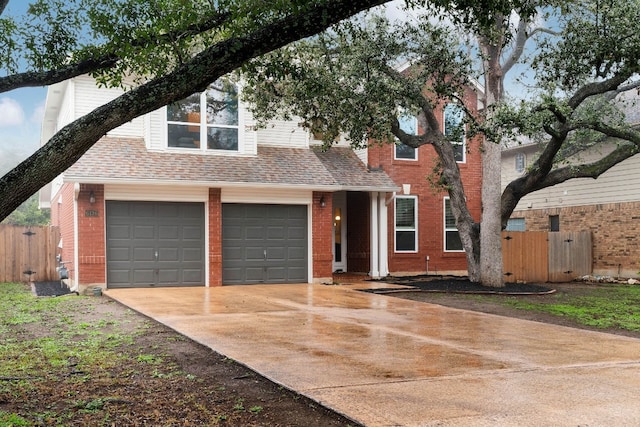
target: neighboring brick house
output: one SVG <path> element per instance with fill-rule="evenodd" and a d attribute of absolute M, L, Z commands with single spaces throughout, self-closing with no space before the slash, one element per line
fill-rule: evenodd
<path fill-rule="evenodd" d="M 41 199 L 51 202 L 52 224 L 61 227 L 61 256 L 69 269 L 72 287 L 92 287 L 214 286 L 227 284 L 331 282 L 334 271 L 366 273 L 374 277 L 430 271 L 466 273 L 465 253 L 459 250 L 455 226 L 446 214 L 444 194 L 434 192 L 425 178 L 436 164 L 431 146 L 422 147 L 410 155 L 390 144 L 355 152 L 343 141 L 326 152 L 310 134 L 293 121 L 274 121 L 266 129 L 255 129 L 255 123 L 233 89 L 211 86 L 207 91 L 134 120 L 108 133 L 68 170 L 41 192 Z M 121 90 L 100 88 L 86 75 L 49 87 L 42 136 L 43 144 L 60 128 L 120 94 Z M 480 153 L 473 141 L 460 148 L 461 169 L 473 215 L 480 216 Z M 471 108 L 478 106 L 474 92 L 466 96 Z"/>
<path fill-rule="evenodd" d="M 523 231 L 591 231 L 592 239 L 592 266 L 594 275 L 621 277 L 637 277 L 640 270 L 640 156 L 634 156 L 615 166 L 595 180 L 590 178 L 574 179 L 561 184 L 535 192 L 524 197 L 518 204 L 509 221 L 508 229 Z M 502 183 L 503 187 L 522 173 L 535 160 L 539 147 L 534 143 L 502 150 Z M 588 161 L 591 155 L 598 158 L 607 150 L 600 148 L 597 153 L 581 153 L 581 161 Z"/>

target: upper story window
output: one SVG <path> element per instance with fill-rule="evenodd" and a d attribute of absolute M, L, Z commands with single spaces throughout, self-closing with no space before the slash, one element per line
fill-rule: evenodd
<path fill-rule="evenodd" d="M 525 167 L 525 155 L 522 153 L 516 153 L 515 158 L 515 169 L 517 173 L 521 173 L 524 171 Z"/>
<path fill-rule="evenodd" d="M 204 92 L 194 94 L 183 100 L 171 104 L 166 107 L 167 115 L 168 146 L 191 149 L 239 151 L 239 143 L 238 91 L 235 85 L 223 79 L 219 79 L 208 87 Z"/>
<path fill-rule="evenodd" d="M 462 163 L 466 162 L 466 142 L 464 124 L 464 110 L 459 104 L 450 103 L 445 106 L 443 114 L 443 131 L 445 136 L 452 138 L 452 142 L 454 150 L 454 155 L 457 162 Z"/>
<path fill-rule="evenodd" d="M 416 149 L 398 141 L 395 145 L 395 159 L 408 160 L 417 160 L 417 149 Z M 417 135 L 417 119 L 415 116 L 407 114 L 402 114 L 398 119 L 400 129 L 406 133 L 412 135 Z"/>

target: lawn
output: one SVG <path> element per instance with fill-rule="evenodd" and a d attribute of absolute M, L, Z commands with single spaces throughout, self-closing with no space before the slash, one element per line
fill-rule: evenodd
<path fill-rule="evenodd" d="M 336 426 L 358 425 L 300 395 L 271 382 L 246 367 L 188 339 L 172 330 L 125 307 L 109 298 L 71 295 L 60 297 L 35 297 L 27 284 L 20 283 L 0 283 L 0 426 L 199 426 L 208 425 L 243 426 L 288 426 L 311 425 Z"/>
<path fill-rule="evenodd" d="M 555 292 L 547 295 L 507 295 L 485 294 L 466 294 L 442 292 L 403 292 L 392 295 L 397 297 L 478 311 L 576 327 L 580 327 L 640 337 L 640 285 L 600 284 L 576 283 L 548 284 L 544 285 L 555 289 Z"/>

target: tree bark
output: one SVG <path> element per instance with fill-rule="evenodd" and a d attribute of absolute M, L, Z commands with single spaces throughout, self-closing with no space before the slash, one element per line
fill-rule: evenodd
<path fill-rule="evenodd" d="M 483 143 L 482 160 L 482 209 L 479 238 L 480 242 L 480 281 L 484 286 L 493 287 L 504 287 L 501 241 L 501 149 L 500 144 L 485 139 Z M 500 59 L 502 48 L 502 38 L 497 40 L 482 38 L 480 44 L 484 59 L 485 75 L 485 107 L 490 117 L 492 107 L 503 100 L 503 74 L 500 64 Z M 496 20 L 496 28 L 500 28 L 503 18 L 499 16 Z"/>

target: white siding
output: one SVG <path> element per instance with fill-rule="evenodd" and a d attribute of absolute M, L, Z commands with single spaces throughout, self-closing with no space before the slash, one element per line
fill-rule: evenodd
<path fill-rule="evenodd" d="M 309 144 L 309 139 L 308 132 L 295 121 L 275 120 L 271 120 L 268 125 L 264 128 L 257 129 L 257 140 L 259 145 L 264 145 L 289 148 L 308 148 Z"/>
<path fill-rule="evenodd" d="M 221 193 L 221 199 L 222 203 L 245 203 L 286 204 L 303 204 L 307 205 L 312 204 L 313 191 L 301 190 L 294 191 L 290 190 L 283 190 L 260 188 L 248 189 L 226 188 L 222 188 Z"/>
<path fill-rule="evenodd" d="M 82 76 L 75 79 L 75 118 L 81 117 L 92 111 L 96 108 L 113 100 L 124 93 L 122 89 L 98 87 L 94 79 L 87 76 Z M 144 135 L 144 122 L 143 118 L 139 117 L 109 132 L 109 136 L 123 137 L 142 138 Z"/>
<path fill-rule="evenodd" d="M 588 178 L 573 179 L 561 184 L 532 193 L 524 197 L 517 206 L 515 210 L 539 209 L 624 202 L 640 201 L 640 156 L 635 156 L 617 165 L 596 179 Z M 503 154 L 502 175 L 502 184 L 504 188 L 516 175 L 514 153 Z M 527 154 L 527 166 L 531 160 Z M 584 160 L 589 160 L 585 156 Z"/>
<path fill-rule="evenodd" d="M 66 86 L 66 89 L 63 96 L 57 120 L 56 132 L 80 116 L 75 116 L 75 83 L 72 79 Z"/>
<path fill-rule="evenodd" d="M 358 149 L 354 150 L 355 153 L 365 165 L 368 165 L 368 149 Z"/>
<path fill-rule="evenodd" d="M 204 187 L 168 186 L 164 186 L 118 185 L 108 184 L 104 186 L 105 200 L 140 201 L 157 201 L 180 202 L 204 202 L 208 201 L 208 188 Z"/>
<path fill-rule="evenodd" d="M 166 110 L 164 107 L 150 113 L 148 116 L 148 128 L 147 135 L 149 139 L 145 141 L 148 149 L 155 150 L 165 150 L 166 148 L 167 129 L 166 120 Z"/>

